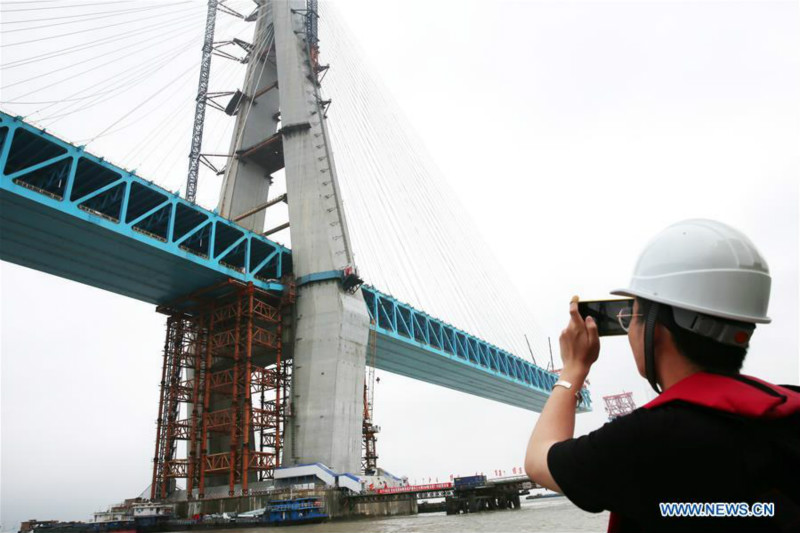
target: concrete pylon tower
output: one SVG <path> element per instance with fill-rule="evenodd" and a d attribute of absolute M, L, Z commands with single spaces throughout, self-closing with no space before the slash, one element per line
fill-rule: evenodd
<path fill-rule="evenodd" d="M 231 219 L 266 202 L 271 173 L 285 167 L 294 272 L 298 284 L 293 341 L 292 416 L 286 428 L 283 464 L 322 462 L 337 471 L 357 473 L 360 469 L 364 383 L 369 321 L 361 290 L 345 290 L 353 276 L 354 261 L 317 79 L 316 46 L 308 30 L 316 25 L 316 15 L 304 0 L 265 0 L 260 6 L 256 37 L 234 135 L 233 159 L 224 178 L 219 211 Z M 239 221 L 256 231 L 263 231 L 263 212 Z"/>

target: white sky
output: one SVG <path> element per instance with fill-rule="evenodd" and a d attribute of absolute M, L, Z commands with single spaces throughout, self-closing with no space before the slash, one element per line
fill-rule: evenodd
<path fill-rule="evenodd" d="M 768 261 L 773 275 L 772 324 L 757 328 L 745 371 L 776 382 L 798 382 L 798 141 L 800 137 L 800 21 L 796 2 L 618 2 L 340 2 L 338 7 L 379 78 L 383 80 L 536 317 L 539 326 L 555 340 L 566 322 L 569 297 L 600 298 L 627 281 L 638 253 L 648 238 L 670 223 L 689 217 L 713 217 L 738 227 L 753 239 Z M 151 306 L 2 262 L 0 432 L 0 521 L 5 532 L 27 518 L 83 519 L 107 504 L 136 495 L 148 485 L 151 471 L 164 321 Z M 377 443 L 381 467 L 417 480 L 519 467 L 536 414 L 381 372 L 374 413 L 383 430 Z M 647 399 L 647 383 L 637 376 L 625 339 L 603 340 L 601 356 L 590 377 L 596 411 L 579 417 L 578 431 L 585 432 L 604 423 L 600 396 L 628 389 L 640 405 Z M 199 56 L 199 39 L 182 64 L 166 69 L 150 87 L 123 96 L 120 106 L 66 118 L 52 129 L 70 140 L 91 137 L 164 83 Z M 192 71 L 178 99 L 159 108 L 155 97 L 151 116 L 118 135 L 98 140 L 96 152 L 120 163 L 152 124 L 180 105 L 190 108 L 196 74 Z M 177 189 L 184 177 L 188 138 L 177 130 L 175 147 L 166 142 L 151 159 L 174 157 L 167 174 L 157 160 L 140 166 L 142 175 Z M 1 48 L 3 64 L 49 49 L 26 47 Z M 204 174 L 200 199 L 212 206 L 219 180 Z M 1 85 L 38 74 L 34 63 L 25 72 L 3 71 Z M 74 80 L 76 89 L 100 80 L 96 72 Z M 42 98 L 63 96 L 67 90 L 57 87 L 35 95 Z M 190 10 L 202 27 L 203 2 L 196 2 Z M 4 109 L 25 114 L 30 108 L 1 104 Z M 21 96 L 9 88 L 0 100 Z M 22 38 L 2 34 L 4 45 Z M 3 10 L 21 7 L 2 1 Z"/>

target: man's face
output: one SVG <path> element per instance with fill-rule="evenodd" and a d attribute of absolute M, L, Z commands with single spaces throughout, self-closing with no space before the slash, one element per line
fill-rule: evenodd
<path fill-rule="evenodd" d="M 634 316 L 631 321 L 628 333 L 628 338 L 639 373 L 642 377 L 646 377 L 644 350 L 644 317 L 638 317 Z M 633 314 L 640 314 L 638 299 L 634 299 Z"/>

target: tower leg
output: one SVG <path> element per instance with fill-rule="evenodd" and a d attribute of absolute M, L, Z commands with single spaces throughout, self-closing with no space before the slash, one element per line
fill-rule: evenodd
<path fill-rule="evenodd" d="M 294 440 L 290 445 L 295 455 L 290 458 L 293 464 L 320 462 L 339 472 L 359 473 L 361 469 L 361 454 L 363 419 L 363 398 L 367 337 L 363 323 L 369 324 L 365 307 L 359 293 L 351 295 L 342 292 L 337 282 L 331 281 L 298 288 L 292 395 L 293 414 L 292 429 L 289 433 Z"/>

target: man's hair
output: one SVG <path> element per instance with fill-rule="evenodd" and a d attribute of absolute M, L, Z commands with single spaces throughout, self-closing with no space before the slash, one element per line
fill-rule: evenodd
<path fill-rule="evenodd" d="M 740 372 L 748 348 L 723 344 L 709 338 L 696 334 L 677 325 L 674 319 L 672 306 L 660 303 L 656 322 L 664 326 L 672 335 L 675 345 L 680 353 L 706 371 L 723 374 L 736 374 Z M 649 300 L 636 297 L 639 307 L 639 311 L 643 316 L 638 318 L 643 322 L 653 303 Z"/>

